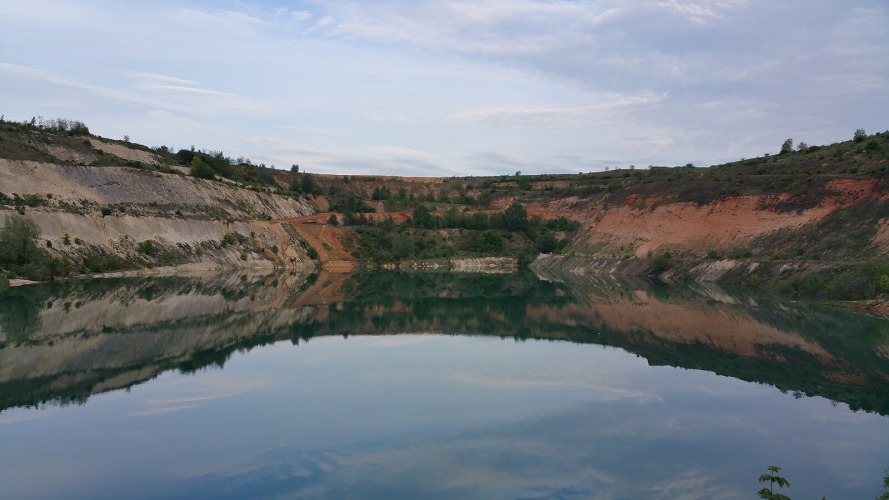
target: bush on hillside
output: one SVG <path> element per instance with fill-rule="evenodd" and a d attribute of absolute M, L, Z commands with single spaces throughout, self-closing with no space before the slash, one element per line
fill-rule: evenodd
<path fill-rule="evenodd" d="M 0 231 L 0 266 L 12 275 L 40 281 L 51 279 L 63 273 L 63 266 L 60 260 L 52 257 L 47 251 L 38 244 L 40 233 L 38 226 L 34 221 L 23 216 L 12 214 L 7 217 Z"/>

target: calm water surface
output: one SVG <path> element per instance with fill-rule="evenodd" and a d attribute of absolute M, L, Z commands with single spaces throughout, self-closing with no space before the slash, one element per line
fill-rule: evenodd
<path fill-rule="evenodd" d="M 525 275 L 409 275 L 386 273 L 360 276 L 234 276 L 98 281 L 20 289 L 3 297 L 0 307 L 0 496 L 11 498 L 180 497 L 409 498 L 753 498 L 760 485 L 755 481 L 768 465 L 782 465 L 794 498 L 871 498 L 878 497 L 889 454 L 889 324 L 873 316 L 713 288 L 673 288 L 636 283 L 550 283 Z"/>

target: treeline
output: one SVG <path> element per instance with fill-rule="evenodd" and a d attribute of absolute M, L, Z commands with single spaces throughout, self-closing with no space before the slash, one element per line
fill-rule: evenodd
<path fill-rule="evenodd" d="M 234 159 L 226 156 L 220 151 L 197 151 L 193 149 L 181 149 L 175 155 L 177 161 L 189 167 L 189 174 L 195 177 L 211 180 L 220 177 L 246 184 L 253 184 L 273 187 L 277 187 L 274 175 L 275 170 L 262 164 L 258 165 L 253 164 L 249 159 L 242 158 Z"/>
<path fill-rule="evenodd" d="M 513 202 L 506 210 L 489 214 L 484 212 L 460 213 L 456 207 L 450 207 L 444 216 L 434 215 L 425 205 L 421 204 L 414 209 L 411 221 L 412 226 L 428 229 L 449 228 L 458 228 L 476 230 L 498 229 L 510 231 L 524 231 L 530 228 L 534 229 L 543 228 L 553 231 L 576 232 L 580 227 L 580 222 L 562 217 L 546 221 L 535 219 L 529 221 L 527 211 L 521 203 Z"/>
<path fill-rule="evenodd" d="M 22 127 L 66 134 L 71 136 L 78 135 L 90 135 L 89 127 L 81 121 L 62 118 L 52 119 L 45 119 L 42 117 L 32 117 L 32 119 L 20 122 L 6 120 L 5 115 L 0 117 L 0 124 L 10 124 L 17 125 Z"/>
<path fill-rule="evenodd" d="M 580 223 L 563 217 L 546 221 L 536 217 L 529 219 L 526 209 L 516 201 L 504 211 L 488 214 L 483 212 L 461 213 L 453 206 L 443 215 L 435 215 L 424 205 L 417 205 L 411 217 L 399 226 L 390 217 L 377 223 L 362 213 L 346 213 L 344 224 L 355 226 L 356 239 L 350 249 L 357 258 L 379 263 L 416 259 L 448 258 L 456 255 L 473 256 L 488 256 L 492 255 L 516 257 L 522 263 L 526 263 L 539 253 L 559 253 L 569 243 L 569 237 L 559 238 L 557 233 L 574 233 L 580 228 Z"/>

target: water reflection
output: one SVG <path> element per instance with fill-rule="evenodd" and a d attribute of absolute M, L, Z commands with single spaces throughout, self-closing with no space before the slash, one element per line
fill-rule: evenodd
<path fill-rule="evenodd" d="M 190 372 L 209 366 L 222 366 L 233 352 L 289 338 L 294 343 L 325 335 L 385 335 L 399 332 L 488 335 L 521 339 L 549 339 L 618 347 L 648 359 L 649 364 L 701 369 L 741 379 L 774 385 L 799 396 L 822 396 L 857 408 L 889 416 L 889 321 L 872 315 L 783 299 L 766 294 L 751 295 L 710 285 L 683 287 L 648 283 L 641 280 L 572 282 L 546 281 L 528 273 L 507 275 L 371 272 L 352 275 L 260 275 L 234 274 L 211 277 L 141 278 L 93 280 L 10 289 L 0 301 L 0 409 L 51 402 L 84 402 L 90 395 L 143 382 L 167 370 Z"/>
<path fill-rule="evenodd" d="M 8 497 L 90 497 L 501 498 L 749 498 L 758 488 L 755 478 L 770 464 L 783 465 L 794 486 L 791 497 L 871 498 L 877 495 L 889 432 L 889 415 L 889 333 L 884 318 L 710 286 L 675 287 L 638 281 L 579 281 L 550 275 L 545 281 L 529 274 L 489 275 L 382 272 L 351 275 L 234 275 L 140 279 L 95 280 L 13 289 L 0 299 L 0 483 Z M 868 412 L 831 406 L 817 394 Z"/>

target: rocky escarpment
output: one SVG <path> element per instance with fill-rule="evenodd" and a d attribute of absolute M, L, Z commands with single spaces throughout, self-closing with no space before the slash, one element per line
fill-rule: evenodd
<path fill-rule="evenodd" d="M 36 222 L 40 228 L 42 245 L 51 253 L 93 272 L 108 271 L 137 267 L 182 266 L 198 269 L 227 269 L 243 267 L 301 266 L 312 265 L 305 249 L 294 237 L 270 222 L 275 219 L 313 214 L 315 210 L 302 198 L 287 197 L 266 191 L 243 188 L 231 183 L 198 179 L 177 173 L 168 173 L 124 167 L 103 167 L 59 164 L 31 161 L 0 160 L 0 191 L 5 206 L 0 207 L 0 220 L 17 211 Z"/>

